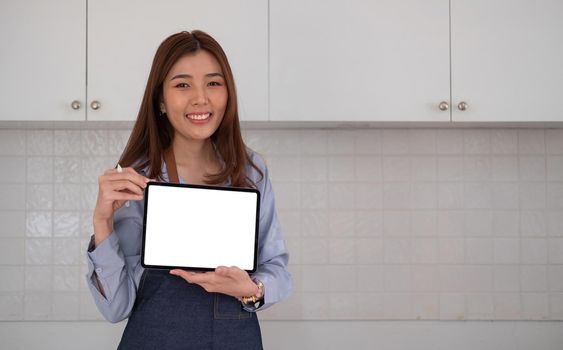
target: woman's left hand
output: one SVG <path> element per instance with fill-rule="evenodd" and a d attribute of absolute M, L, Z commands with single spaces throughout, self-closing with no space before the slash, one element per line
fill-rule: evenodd
<path fill-rule="evenodd" d="M 258 289 L 257 285 L 253 282 L 247 272 L 235 266 L 230 267 L 220 266 L 213 271 L 205 272 L 201 273 L 179 269 L 174 269 L 170 271 L 170 274 L 181 277 L 190 283 L 194 283 L 199 285 L 209 292 L 214 292 L 226 294 L 237 298 L 254 295 L 257 293 Z"/>

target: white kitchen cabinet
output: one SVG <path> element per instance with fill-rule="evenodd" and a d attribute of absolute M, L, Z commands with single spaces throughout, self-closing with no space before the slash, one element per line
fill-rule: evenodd
<path fill-rule="evenodd" d="M 296 121 L 448 121 L 461 122 L 562 122 L 563 114 L 560 105 L 563 95 L 563 2 L 551 0 L 528 1 L 492 0 L 477 0 L 425 1 L 421 0 L 324 2 L 320 0 L 271 0 L 271 50 L 270 83 L 271 95 L 270 114 L 272 120 Z M 449 110 L 441 111 L 439 106 L 442 101 L 448 104 Z M 451 30 L 451 59 L 449 54 Z M 449 22 L 451 1 L 451 28 Z"/>
<path fill-rule="evenodd" d="M 0 102 L 3 108 L 0 114 L 0 120 L 54 120 L 99 121 L 132 120 L 136 118 L 152 60 L 158 46 L 167 36 L 180 31 L 198 29 L 206 31 L 218 40 L 226 52 L 231 64 L 236 81 L 239 104 L 239 116 L 241 120 L 268 120 L 268 21 L 267 2 L 260 0 L 244 0 L 200 1 L 172 0 L 163 2 L 125 0 L 121 1 L 99 0 L 80 1 L 62 0 L 43 1 L 35 0 L 10 0 L 0 3 Z M 94 102 L 98 107 L 92 108 Z"/>
<path fill-rule="evenodd" d="M 563 121 L 563 111 L 560 106 L 563 99 L 563 2 L 555 0 L 531 0 L 514 2 L 510 0 L 451 0 L 452 64 L 452 120 L 466 122 L 544 122 Z M 467 102 L 467 110 L 461 111 L 457 107 L 460 102 Z"/>
<path fill-rule="evenodd" d="M 450 110 L 442 111 L 438 108 L 441 101 L 449 102 L 450 96 L 449 45 L 449 11 L 448 0 L 352 0 L 343 2 L 315 0 L 270 0 L 270 119 L 277 121 L 450 121 Z"/>
<path fill-rule="evenodd" d="M 559 104 L 563 97 L 563 2 L 552 0 L 527 1 L 491 0 L 352 0 L 345 2 L 327 2 L 319 0 L 223 0 L 217 1 L 173 0 L 158 3 L 153 1 L 67 0 L 4 0 L 0 4 L 0 120 L 75 121 L 135 120 L 152 59 L 158 45 L 167 35 L 183 30 L 201 29 L 209 32 L 222 44 L 232 65 L 237 85 L 241 120 L 304 121 L 428 122 L 562 122 L 563 117 Z M 92 109 L 91 103 L 98 101 L 100 108 Z M 440 102 L 451 108 L 440 111 Z M 457 106 L 466 102 L 466 109 L 462 111 Z"/>
<path fill-rule="evenodd" d="M 268 2 L 261 0 L 240 0 L 204 1 L 168 0 L 163 2 L 126 0 L 119 1 L 107 0 L 88 0 L 88 102 L 97 101 L 101 104 L 98 110 L 88 109 L 88 120 L 132 120 L 136 118 L 154 54 L 158 46 L 168 35 L 184 30 L 200 29 L 209 33 L 219 42 L 225 51 L 232 67 L 237 89 L 239 104 L 239 116 L 241 120 L 268 120 Z"/>
<path fill-rule="evenodd" d="M 86 49 L 85 37 L 86 33 L 86 2 L 70 0 L 33 1 L 17 0 L 3 0 L 0 4 L 0 106 L 0 120 L 36 121 L 57 120 L 84 120 L 86 115 L 85 111 Z M 75 109 L 72 108 L 73 100 Z"/>

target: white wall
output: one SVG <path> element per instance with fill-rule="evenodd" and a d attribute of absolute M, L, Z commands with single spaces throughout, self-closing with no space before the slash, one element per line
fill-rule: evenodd
<path fill-rule="evenodd" d="M 533 344 L 535 349 L 554 349 L 554 344 L 561 344 L 561 322 L 563 318 L 563 129 L 449 129 L 376 129 L 354 130 L 303 129 L 286 130 L 252 129 L 244 131 L 248 144 L 265 156 L 273 179 L 279 214 L 290 252 L 295 291 L 289 300 L 261 313 L 262 320 L 288 320 L 288 322 L 264 322 L 265 344 L 288 344 L 285 348 L 307 343 L 303 348 L 341 348 L 339 341 L 357 339 L 366 349 L 381 340 L 388 348 L 431 347 L 448 339 L 461 344 L 488 347 Z M 84 250 L 91 231 L 90 220 L 96 194 L 96 177 L 114 164 L 127 138 L 129 130 L 101 127 L 78 130 L 62 129 L 0 129 L 0 277 L 0 329 L 2 342 L 42 344 L 60 331 L 82 337 L 84 327 L 96 329 L 91 336 L 112 335 L 103 341 L 116 342 L 120 328 L 92 321 L 101 319 L 84 284 Z M 481 322 L 461 322 L 455 320 L 485 320 Z M 518 321 L 491 323 L 486 320 Z"/>
<path fill-rule="evenodd" d="M 496 350 L 500 349 L 523 350 L 560 350 L 563 345 L 563 325 L 559 322 L 466 321 L 462 322 L 434 321 L 262 321 L 262 328 L 264 348 L 269 350 L 306 349 L 347 349 L 370 350 L 374 349 L 427 350 Z M 2 349 L 17 350 L 68 350 L 80 349 L 85 350 L 116 349 L 125 323 L 114 325 L 102 322 L 20 322 L 0 323 L 0 342 Z"/>

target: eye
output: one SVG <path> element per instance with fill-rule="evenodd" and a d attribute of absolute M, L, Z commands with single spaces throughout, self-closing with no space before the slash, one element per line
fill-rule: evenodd
<path fill-rule="evenodd" d="M 212 81 L 208 83 L 208 86 L 222 86 L 222 83 L 217 81 Z"/>
<path fill-rule="evenodd" d="M 190 87 L 189 84 L 185 83 L 179 83 L 174 87 L 179 88 L 186 88 Z"/>

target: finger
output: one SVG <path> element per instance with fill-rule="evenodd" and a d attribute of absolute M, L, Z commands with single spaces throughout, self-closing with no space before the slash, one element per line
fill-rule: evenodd
<path fill-rule="evenodd" d="M 128 181 L 135 184 L 141 188 L 145 188 L 147 183 L 147 182 L 151 181 L 149 179 L 143 176 L 138 174 L 128 173 L 110 173 L 112 174 L 108 174 L 104 175 L 104 180 L 108 182 L 119 181 Z"/>
<path fill-rule="evenodd" d="M 134 200 L 142 200 L 144 197 L 144 193 L 133 192 L 128 189 L 118 190 L 112 188 L 107 185 L 103 185 L 100 189 L 98 197 L 99 200 L 106 201 L 125 200 L 123 201 Z"/>
<path fill-rule="evenodd" d="M 187 282 L 193 284 L 197 284 L 203 288 L 208 292 L 216 292 L 217 288 L 215 284 L 203 279 L 198 277 L 206 274 L 204 273 L 196 273 L 191 271 L 187 271 L 179 269 L 170 270 L 170 274 L 175 275 L 182 278 Z"/>
<path fill-rule="evenodd" d="M 99 190 L 98 199 L 103 201 L 122 200 L 139 200 L 144 198 L 144 193 L 133 192 L 127 189 L 119 190 L 114 189 L 107 185 L 102 185 Z"/>
<path fill-rule="evenodd" d="M 104 175 L 109 179 L 128 179 L 133 182 L 137 183 L 140 185 L 150 181 L 148 178 L 138 173 L 132 168 L 123 168 L 122 172 L 118 172 L 117 170 L 113 169 L 108 170 Z"/>
<path fill-rule="evenodd" d="M 223 276 L 228 277 L 234 279 L 244 279 L 249 278 L 249 276 L 247 272 L 243 270 L 236 266 L 232 266 L 230 267 L 221 267 L 222 272 L 220 274 Z"/>
<path fill-rule="evenodd" d="M 229 268 L 225 266 L 218 266 L 215 270 L 215 272 L 219 275 L 224 276 L 228 276 L 230 273 Z"/>
<path fill-rule="evenodd" d="M 145 189 L 127 180 L 119 180 L 117 181 L 112 181 L 112 182 L 108 184 L 110 185 L 112 190 L 115 191 L 126 192 L 128 191 L 132 193 L 139 194 L 143 194 L 144 190 Z"/>
<path fill-rule="evenodd" d="M 191 282 L 185 272 L 186 271 L 176 269 L 168 271 L 172 275 L 173 275 L 177 276 L 185 280 L 186 282 L 191 283 Z"/>
<path fill-rule="evenodd" d="M 171 274 L 176 274 L 183 279 L 189 283 L 199 285 L 207 291 L 212 292 L 216 290 L 215 283 L 211 280 L 214 280 L 204 273 L 196 273 L 191 271 L 179 270 Z"/>
<path fill-rule="evenodd" d="M 117 177 L 112 174 L 108 175 L 104 175 L 100 176 L 98 180 L 99 184 L 100 191 L 103 193 L 108 193 L 112 191 L 121 191 L 133 193 L 138 194 L 143 194 L 144 190 L 147 186 L 145 182 L 139 183 L 134 182 L 129 179 L 123 177 L 119 173 Z"/>
<path fill-rule="evenodd" d="M 123 192 L 114 192 L 104 198 L 104 200 L 119 201 L 127 201 L 131 200 L 135 201 L 144 199 L 143 195 L 140 195 Z"/>
<path fill-rule="evenodd" d="M 145 183 L 149 182 L 150 181 L 154 181 L 154 179 L 149 179 L 149 178 L 139 174 L 134 168 L 130 167 L 125 167 L 127 168 L 123 168 L 122 172 L 131 174 L 134 176 L 140 177 L 141 181 L 142 181 Z"/>
<path fill-rule="evenodd" d="M 249 274 L 248 273 L 237 266 L 232 266 L 228 269 L 232 272 L 245 274 Z"/>
<path fill-rule="evenodd" d="M 216 283 L 217 277 L 217 275 L 213 272 L 198 273 L 190 272 L 188 270 L 189 278 L 190 282 L 202 285 L 205 284 L 212 284 Z"/>
<path fill-rule="evenodd" d="M 170 270 L 170 274 L 181 277 L 182 278 L 186 280 L 187 282 L 192 283 L 191 277 L 196 273 L 193 272 L 180 269 L 172 269 L 174 270 Z"/>

